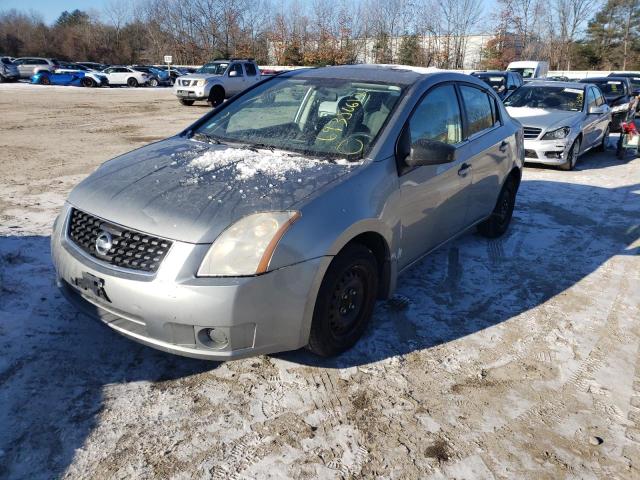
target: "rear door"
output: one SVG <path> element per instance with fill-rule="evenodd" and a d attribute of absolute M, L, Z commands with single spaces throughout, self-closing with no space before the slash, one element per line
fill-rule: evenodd
<path fill-rule="evenodd" d="M 408 170 L 400 157 L 400 167 L 399 178 L 401 205 L 401 244 L 402 252 L 399 259 L 400 268 L 405 267 L 429 251 L 450 238 L 465 226 L 468 189 L 472 179 L 465 167 L 466 153 L 462 152 L 463 139 L 462 114 L 454 83 L 444 83 L 431 88 L 419 102 L 407 123 L 403 132 L 410 137 L 409 146 L 420 139 L 435 140 L 456 146 L 456 158 L 453 162 L 436 165 L 419 166 Z M 404 156 L 407 152 L 399 152 L 399 156 Z"/>
<path fill-rule="evenodd" d="M 589 113 L 590 109 L 597 107 L 596 90 L 593 86 L 588 85 L 586 89 L 585 112 L 585 116 L 583 122 L 583 144 L 580 150 L 585 150 L 593 145 L 597 142 L 599 135 L 598 128 L 601 117 L 601 115 Z"/>
<path fill-rule="evenodd" d="M 470 190 L 466 226 L 470 225 L 479 221 L 490 215 L 495 206 L 502 182 L 508 173 L 511 165 L 508 158 L 516 152 L 515 138 L 509 139 L 503 127 L 499 109 L 495 99 L 487 90 L 474 85 L 461 83 L 459 87 L 465 114 L 465 134 L 467 141 L 463 148 L 468 158 L 467 163 L 469 167 L 472 184 Z"/>
<path fill-rule="evenodd" d="M 249 62 L 245 62 L 244 64 L 244 68 L 247 76 L 247 89 L 250 85 L 250 84 L 254 83 L 260 80 L 260 75 L 259 77 L 258 71 L 253 63 Z"/>

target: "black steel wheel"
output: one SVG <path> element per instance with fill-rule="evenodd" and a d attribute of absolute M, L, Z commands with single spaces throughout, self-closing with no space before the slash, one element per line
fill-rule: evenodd
<path fill-rule="evenodd" d="M 488 238 L 496 238 L 502 236 L 508 228 L 511 221 L 515 204 L 518 184 L 515 178 L 511 177 L 506 182 L 501 191 L 494 209 L 490 217 L 478 225 L 477 229 L 480 234 Z"/>
<path fill-rule="evenodd" d="M 334 356 L 351 348 L 363 334 L 371 318 L 378 290 L 378 266 L 375 256 L 368 248 L 360 244 L 351 244 L 344 248 L 333 260 L 328 269 L 318 292 L 308 346 L 309 350 L 321 356 Z"/>

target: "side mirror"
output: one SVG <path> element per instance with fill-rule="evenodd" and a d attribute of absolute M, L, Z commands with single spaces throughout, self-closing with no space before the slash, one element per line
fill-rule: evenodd
<path fill-rule="evenodd" d="M 452 145 L 440 141 L 421 139 L 411 145 L 410 153 L 405 160 L 406 164 L 412 167 L 417 166 L 434 165 L 453 162 L 455 159 L 456 148 Z"/>
<path fill-rule="evenodd" d="M 229 73 L 229 77 L 234 77 L 238 76 L 238 72 L 235 70 L 231 70 Z"/>
<path fill-rule="evenodd" d="M 600 115 L 606 113 L 608 109 L 607 105 L 601 105 L 599 106 L 593 106 L 589 107 L 588 113 L 591 114 Z"/>

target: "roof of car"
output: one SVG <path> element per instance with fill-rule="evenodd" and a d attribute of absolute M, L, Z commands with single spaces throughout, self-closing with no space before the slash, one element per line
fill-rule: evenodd
<path fill-rule="evenodd" d="M 577 81 L 553 81 L 538 80 L 532 81 L 524 84 L 524 86 L 541 86 L 556 87 L 571 88 L 584 89 L 586 83 L 581 83 Z"/>
<path fill-rule="evenodd" d="M 487 76 L 496 75 L 506 75 L 510 73 L 518 73 L 516 72 L 511 72 L 499 70 L 487 70 L 485 71 L 476 71 L 472 72 L 472 75 L 489 75 Z"/>
<path fill-rule="evenodd" d="M 593 77 L 585 78 L 580 80 L 581 83 L 589 83 L 595 81 L 617 81 L 615 80 L 625 81 L 629 79 L 627 77 L 619 76 L 607 76 L 605 77 Z"/>
<path fill-rule="evenodd" d="M 330 66 L 319 68 L 299 69 L 286 72 L 280 75 L 287 76 L 294 76 L 306 78 L 329 78 L 362 81 L 376 81 L 393 84 L 404 85 L 411 85 L 425 78 L 425 75 L 430 75 L 440 73 L 452 73 L 447 71 L 429 67 L 430 68 L 401 65 L 373 64 L 359 64 L 353 65 Z"/>

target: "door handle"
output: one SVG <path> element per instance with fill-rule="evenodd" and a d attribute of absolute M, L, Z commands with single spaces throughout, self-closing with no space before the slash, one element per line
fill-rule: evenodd
<path fill-rule="evenodd" d="M 463 163 L 460 167 L 458 171 L 458 175 L 462 176 L 466 176 L 466 175 L 471 167 L 472 166 L 466 163 Z"/>
<path fill-rule="evenodd" d="M 499 149 L 501 152 L 505 152 L 507 148 L 508 144 L 508 142 L 503 140 L 500 145 L 499 148 Z"/>

